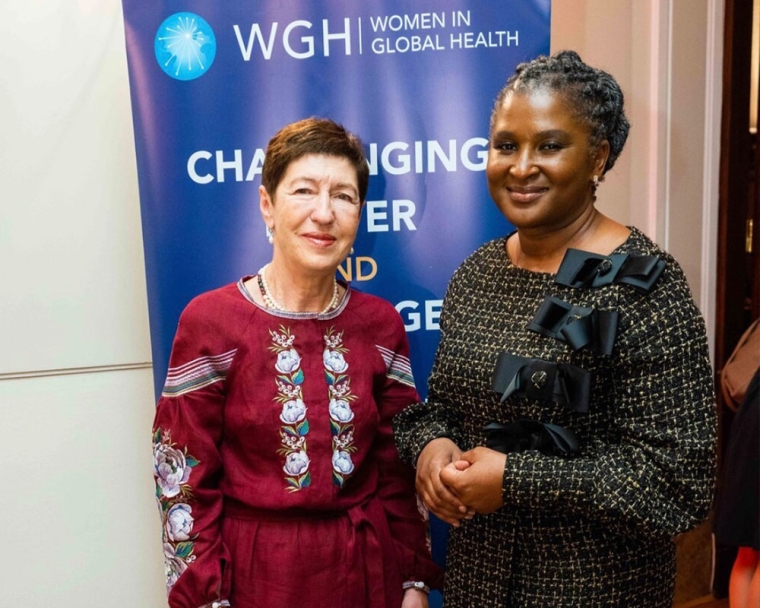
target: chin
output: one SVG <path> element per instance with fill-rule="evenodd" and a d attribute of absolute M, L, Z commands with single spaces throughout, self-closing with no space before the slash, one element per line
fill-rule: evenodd
<path fill-rule="evenodd" d="M 311 260 L 304 261 L 303 266 L 311 271 L 315 273 L 334 273 L 342 260 L 334 258 L 328 260 L 325 259 Z"/>

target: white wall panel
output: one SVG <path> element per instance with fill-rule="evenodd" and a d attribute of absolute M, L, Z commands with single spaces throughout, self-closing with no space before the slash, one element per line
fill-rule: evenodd
<path fill-rule="evenodd" d="M 111 608 L 155 608 L 165 605 L 160 521 L 155 502 L 152 475 L 151 423 L 154 410 L 151 369 L 144 369 L 0 381 L 0 466 L 3 482 L 3 497 L 0 501 L 0 521 L 4 522 L 0 561 L 4 582 L 0 605 L 30 608 L 79 608 L 83 606 L 107 606 Z"/>
<path fill-rule="evenodd" d="M 119 0 L 65 2 L 46 0 L 11 0 L 3 4 L 4 19 L 0 20 L 0 63 L 4 66 L 0 75 L 0 269 L 2 292 L 0 299 L 0 374 L 142 362 L 150 360 L 146 297 L 133 135 L 129 99 L 123 24 Z"/>

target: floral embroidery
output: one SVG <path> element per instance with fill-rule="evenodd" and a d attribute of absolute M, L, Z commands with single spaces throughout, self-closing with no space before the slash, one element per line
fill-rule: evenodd
<path fill-rule="evenodd" d="M 343 346 L 343 332 L 337 332 L 331 327 L 324 338 L 326 345 L 323 355 L 323 361 L 328 389 L 330 422 L 333 448 L 332 462 L 333 470 L 333 482 L 342 487 L 348 477 L 354 470 L 354 466 L 351 455 L 357 450 L 354 444 L 354 413 L 351 408 L 351 402 L 357 397 L 350 390 L 350 377 L 345 373 L 349 366 L 344 356 L 349 350 Z"/>
<path fill-rule="evenodd" d="M 187 453 L 187 447 L 183 450 L 177 449 L 171 441 L 170 431 L 159 428 L 153 434 L 154 456 L 154 474 L 156 482 L 156 497 L 161 513 L 167 594 L 186 569 L 196 558 L 194 551 L 194 540 L 199 536 L 192 534 L 194 519 L 192 515 L 192 508 L 188 503 L 193 500 L 192 489 L 188 482 L 193 468 L 200 463 L 195 458 Z"/>
<path fill-rule="evenodd" d="M 304 376 L 301 366 L 301 357 L 293 346 L 295 335 L 291 334 L 289 329 L 281 326 L 279 332 L 270 330 L 273 345 L 268 348 L 277 355 L 275 368 L 279 373 L 276 378 L 278 394 L 273 400 L 282 405 L 280 434 L 282 447 L 276 453 L 286 456 L 283 470 L 286 474 L 287 490 L 293 493 L 311 485 L 311 477 L 309 470 L 310 460 L 307 454 L 306 437 L 309 431 L 309 423 L 306 417 L 307 408 L 303 400 L 302 385 Z"/>

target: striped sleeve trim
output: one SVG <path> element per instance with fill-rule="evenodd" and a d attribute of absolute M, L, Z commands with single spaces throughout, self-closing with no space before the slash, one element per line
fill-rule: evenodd
<path fill-rule="evenodd" d="M 409 358 L 406 357 L 379 345 L 375 345 L 379 352 L 385 363 L 387 371 L 387 377 L 391 379 L 416 389 L 411 366 Z"/>
<path fill-rule="evenodd" d="M 200 389 L 216 382 L 224 380 L 230 368 L 237 349 L 234 349 L 223 354 L 211 356 L 204 356 L 177 367 L 169 368 L 162 395 L 166 397 L 176 397 Z"/>

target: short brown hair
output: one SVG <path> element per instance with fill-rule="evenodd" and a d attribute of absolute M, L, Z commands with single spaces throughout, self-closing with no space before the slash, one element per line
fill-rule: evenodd
<path fill-rule="evenodd" d="M 369 168 L 360 139 L 342 126 L 330 119 L 312 117 L 288 124 L 275 134 L 268 144 L 262 169 L 262 184 L 272 197 L 290 164 L 304 156 L 312 154 L 333 156 L 346 159 L 356 168 L 360 202 L 366 201 L 369 178 Z"/>

